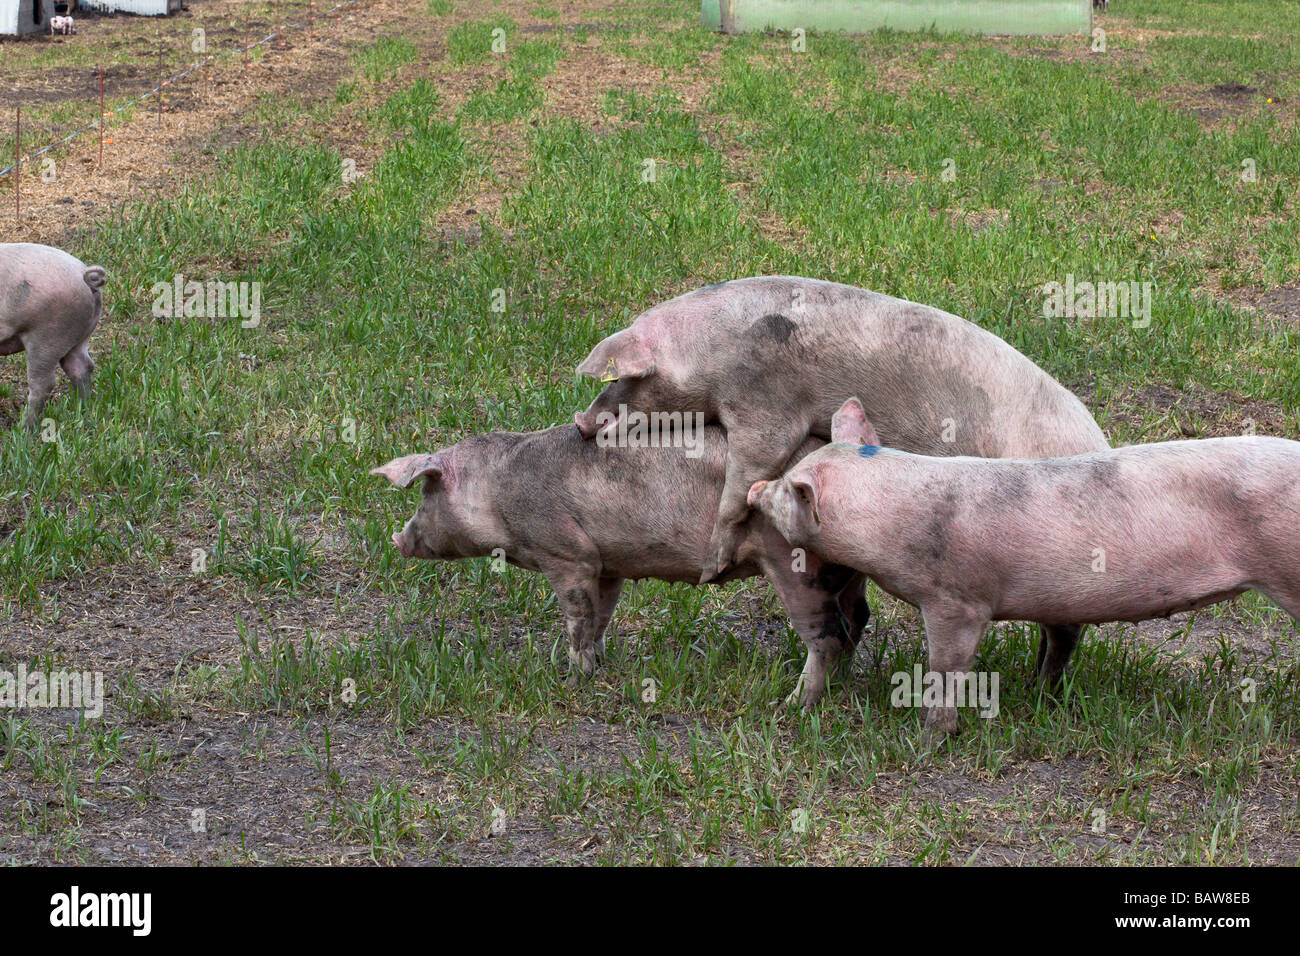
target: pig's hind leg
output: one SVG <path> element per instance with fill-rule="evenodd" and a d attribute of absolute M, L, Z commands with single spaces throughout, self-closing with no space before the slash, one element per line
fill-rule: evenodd
<path fill-rule="evenodd" d="M 1300 626 L 1300 579 L 1293 581 L 1281 580 L 1269 581 L 1261 584 L 1256 588 L 1285 611 Z"/>
<path fill-rule="evenodd" d="M 866 576 L 854 573 L 848 584 L 841 591 L 838 598 L 842 614 L 847 626 L 847 633 L 843 652 L 838 662 L 840 670 L 845 674 L 850 673 L 856 649 L 866 626 L 870 620 L 870 609 L 865 597 Z"/>
<path fill-rule="evenodd" d="M 95 369 L 95 365 L 88 351 L 87 343 L 83 342 L 62 358 L 59 363 L 83 400 L 89 397 L 92 376 Z"/>
<path fill-rule="evenodd" d="M 1040 639 L 1038 648 L 1036 668 L 1036 678 L 1042 688 L 1053 695 L 1059 690 L 1065 668 L 1080 639 L 1084 625 L 1039 625 Z"/>
<path fill-rule="evenodd" d="M 28 349 L 28 399 L 24 417 L 24 424 L 31 432 L 36 430 L 43 410 L 56 384 L 58 359 L 40 349 L 34 350 Z"/>
<path fill-rule="evenodd" d="M 603 664 L 604 658 L 606 632 L 616 605 L 620 596 L 624 581 L 620 578 L 600 578 L 598 584 L 596 632 L 595 643 L 597 662 Z"/>

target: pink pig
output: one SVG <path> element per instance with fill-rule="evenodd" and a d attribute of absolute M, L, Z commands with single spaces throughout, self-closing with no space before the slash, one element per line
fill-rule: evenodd
<path fill-rule="evenodd" d="M 492 556 L 547 576 L 565 618 L 573 675 L 590 675 L 603 654 L 604 635 L 625 579 L 654 578 L 672 582 L 697 582 L 707 560 L 709 536 L 724 478 L 727 445 L 720 428 L 701 428 L 687 447 L 620 447 L 587 440 L 571 425 L 530 433 L 493 433 L 474 436 L 437 453 L 404 456 L 371 471 L 404 488 L 424 478 L 423 496 L 418 511 L 391 540 L 407 558 L 452 559 Z M 760 515 L 744 525 L 737 563 L 722 580 L 767 575 L 809 651 L 804 671 L 788 702 L 811 707 L 822 695 L 830 668 L 849 662 L 869 613 L 863 594 L 863 576 L 793 550 Z M 795 452 L 798 458 L 824 443 L 811 438 Z"/>
<path fill-rule="evenodd" d="M 1214 604 L 1255 588 L 1300 621 L 1300 443 L 1271 437 L 1221 438 L 1140 445 L 1047 460 L 924 457 L 881 447 L 859 401 L 851 398 L 834 417 L 832 444 L 810 454 L 778 480 L 755 482 L 747 498 L 793 544 L 867 574 L 885 590 L 922 610 L 932 672 L 959 677 L 972 671 L 978 643 L 991 620 L 1032 620 L 1048 623 L 1138 621 Z M 927 711 L 927 725 L 941 733 L 956 728 L 956 711 L 946 702 Z M 1067 659 L 1049 654 L 1043 674 L 1055 683 Z"/>
<path fill-rule="evenodd" d="M 698 412 L 725 429 L 727 445 L 726 477 L 701 581 L 707 581 L 731 562 L 738 532 L 747 515 L 746 494 L 754 481 L 774 478 L 808 435 L 830 438 L 831 417 L 849 395 L 860 394 L 883 439 L 893 447 L 924 455 L 1037 458 L 1071 455 L 1109 447 L 1104 435 L 1080 400 L 1007 342 L 970 322 L 942 310 L 837 283 L 791 276 L 743 278 L 700 289 L 648 309 L 627 328 L 600 341 L 577 371 L 610 383 L 575 420 L 585 437 L 619 428 L 631 413 Z M 1082 630 L 1076 622 L 1043 627 L 1039 667 L 1046 652 L 1068 659 Z"/>
<path fill-rule="evenodd" d="M 0 244 L 0 355 L 27 351 L 29 394 L 23 423 L 34 429 L 55 382 L 60 365 L 83 396 L 88 396 L 94 365 L 88 350 L 89 339 L 101 319 L 103 306 L 101 288 L 107 279 L 106 270 L 99 266 L 86 267 L 81 261 L 58 249 L 38 244 Z"/>
<path fill-rule="evenodd" d="M 625 329 L 600 341 L 578 368 L 578 373 L 612 383 L 574 420 L 587 438 L 630 411 L 699 411 L 726 429 L 728 445 L 727 479 L 712 541 L 718 573 L 729 563 L 737 531 L 746 514 L 746 492 L 755 480 L 772 478 L 808 434 L 829 438 L 830 417 L 850 394 L 865 395 L 870 417 L 890 445 L 926 455 L 977 455 L 983 457 L 1051 457 L 1107 447 L 1106 438 L 1080 400 L 995 334 L 935 308 L 841 284 L 792 276 L 746 278 L 700 289 L 649 309 Z"/>

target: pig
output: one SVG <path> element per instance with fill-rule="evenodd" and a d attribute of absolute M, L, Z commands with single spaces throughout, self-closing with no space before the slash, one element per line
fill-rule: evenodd
<path fill-rule="evenodd" d="M 924 621 L 931 673 L 947 675 L 944 687 L 972 671 L 978 642 L 991 620 L 1032 620 L 1050 624 L 1137 621 L 1207 606 L 1253 589 L 1261 591 L 1300 621 L 1300 442 L 1257 436 L 1164 442 L 1042 460 L 920 456 L 882 447 L 859 401 L 850 398 L 833 418 L 833 443 L 811 453 L 777 480 L 755 482 L 746 497 L 791 544 L 865 573 L 884 590 L 920 608 Z M 956 728 L 956 711 L 950 698 L 926 711 L 926 725 L 940 736 Z M 1047 660 L 1048 676 L 1058 681 L 1066 659 L 1058 656 Z"/>
<path fill-rule="evenodd" d="M 88 266 L 66 252 L 42 244 L 0 244 L 0 356 L 27 351 L 28 400 L 23 421 L 33 430 L 56 381 L 56 370 L 60 365 L 83 398 L 88 396 L 95 366 L 88 349 L 89 338 L 101 320 L 103 308 L 102 289 L 108 275 L 102 266 Z"/>
<path fill-rule="evenodd" d="M 70 16 L 56 15 L 51 18 L 50 25 L 52 34 L 71 35 L 76 34 L 76 30 L 74 18 Z"/>
<path fill-rule="evenodd" d="M 596 344 L 577 372 L 610 383 L 575 421 L 585 437 L 616 426 L 631 410 L 700 412 L 726 430 L 727 446 L 726 478 L 702 582 L 723 571 L 734 558 L 738 531 L 747 514 L 746 493 L 755 481 L 775 478 L 808 434 L 829 439 L 832 414 L 850 394 L 865 396 L 868 414 L 889 446 L 924 455 L 1039 458 L 1071 455 L 1110 447 L 1103 433 L 1080 400 L 1002 339 L 961 318 L 938 309 L 836 283 L 790 276 L 744 278 L 705 287 L 649 309 L 628 327 Z M 1037 654 L 1040 672 L 1049 656 L 1070 656 L 1082 628 L 1062 621 L 1044 629 Z"/>
<path fill-rule="evenodd" d="M 412 454 L 371 470 L 403 489 L 423 477 L 423 497 L 417 512 L 391 540 L 405 558 L 458 559 L 492 555 L 545 576 L 553 587 L 565 619 L 572 678 L 591 675 L 604 653 L 604 634 L 626 578 L 697 582 L 706 560 L 715 507 L 725 478 L 726 442 L 720 428 L 701 428 L 695 438 L 698 454 L 684 453 L 682 447 L 606 447 L 584 439 L 572 424 L 530 433 L 495 432 L 471 437 L 435 454 Z M 764 574 L 776 589 L 808 652 L 803 672 L 787 703 L 811 708 L 821 698 L 831 668 L 848 664 L 870 613 L 863 597 L 863 576 L 797 553 L 757 514 L 744 527 L 736 564 L 720 581 Z M 797 459 L 825 443 L 811 438 L 795 451 Z"/>

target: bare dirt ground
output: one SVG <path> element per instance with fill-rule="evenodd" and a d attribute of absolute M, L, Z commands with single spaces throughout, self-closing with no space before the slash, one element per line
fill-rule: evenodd
<path fill-rule="evenodd" d="M 64 242 L 78 229 L 145 195 L 173 193 L 187 177 L 198 177 L 212 170 L 213 154 L 206 149 L 214 140 L 237 141 L 259 132 L 243 124 L 261 98 L 290 95 L 308 102 L 332 95 L 337 81 L 347 68 L 346 50 L 400 27 L 409 4 L 358 4 L 335 19 L 322 17 L 313 38 L 305 27 L 283 33 L 284 46 L 274 41 L 252 52 L 246 69 L 239 57 L 226 57 L 164 90 L 160 100 L 157 96 L 106 122 L 103 167 L 98 169 L 98 133 L 90 130 L 56 154 L 56 176 L 51 183 L 40 178 L 40 165 L 24 165 L 22 220 L 15 224 L 12 204 L 0 221 L 0 241 Z M 125 27 L 140 33 L 129 51 L 135 62 L 109 67 L 105 74 L 106 96 L 138 96 L 157 85 L 159 72 L 152 55 L 160 43 L 143 31 L 139 17 L 91 17 L 71 41 L 100 49 L 106 58 L 121 54 L 114 32 Z M 184 50 L 192 29 L 201 23 L 209 32 L 208 51 L 211 55 L 243 44 L 242 4 L 234 0 L 207 0 L 160 25 L 167 51 Z M 26 70 L 21 78 L 22 100 L 30 88 L 37 102 L 98 97 L 98 70 L 88 66 L 69 73 L 52 66 L 35 75 Z M 246 35 L 257 38 L 275 30 L 275 19 L 252 19 Z M 22 150 L 25 156 L 39 147 L 30 133 Z M 176 61 L 174 55 L 168 66 L 192 67 L 193 60 Z M 49 129 L 58 139 L 72 129 Z M 0 84 L 20 79 L 0 74 Z M 425 23 L 427 18 L 410 15 L 412 22 Z M 12 191 L 12 176 L 4 184 Z"/>

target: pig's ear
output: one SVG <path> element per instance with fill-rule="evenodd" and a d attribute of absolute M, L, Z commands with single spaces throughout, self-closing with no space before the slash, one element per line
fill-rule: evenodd
<path fill-rule="evenodd" d="M 370 474 L 385 477 L 395 485 L 404 488 L 409 487 L 413 482 L 422 477 L 439 478 L 442 474 L 441 462 L 437 455 L 415 454 L 392 460 L 386 464 L 371 470 Z"/>
<path fill-rule="evenodd" d="M 846 442 L 862 445 L 878 446 L 880 442 L 871 424 L 867 419 L 862 405 L 858 398 L 852 397 L 847 400 L 834 415 L 832 419 L 831 436 L 833 442 Z"/>
<path fill-rule="evenodd" d="M 655 361 L 649 347 L 628 328 L 601 341 L 578 367 L 578 374 L 608 382 L 625 378 L 632 379 L 644 377 L 654 373 Z"/>
<path fill-rule="evenodd" d="M 818 502 L 818 494 L 814 479 L 810 477 L 791 478 L 790 483 L 794 499 L 794 505 L 798 522 L 810 530 L 819 528 L 821 523 Z"/>

